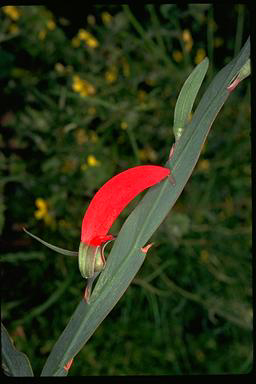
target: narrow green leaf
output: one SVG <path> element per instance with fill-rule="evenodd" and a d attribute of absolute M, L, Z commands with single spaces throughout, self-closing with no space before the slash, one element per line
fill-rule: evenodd
<path fill-rule="evenodd" d="M 57 375 L 62 376 L 64 365 L 78 353 L 126 290 L 145 259 L 145 255 L 141 250 L 164 219 L 178 198 L 187 182 L 199 157 L 201 149 L 213 122 L 228 96 L 227 86 L 232 78 L 238 73 L 250 55 L 250 45 L 249 38 L 244 47 L 236 58 L 219 72 L 210 85 L 199 104 L 192 120 L 176 145 L 173 156 L 168 160 L 167 165 L 172 169 L 172 174 L 176 181 L 175 185 L 166 180 L 151 188 L 124 223 L 109 255 L 105 269 L 101 273 L 91 296 L 89 305 L 82 300 L 75 311 L 66 328 L 56 343 L 42 371 L 42 376 Z"/>
<path fill-rule="evenodd" d="M 175 137 L 175 142 L 179 139 L 183 131 L 185 126 L 188 122 L 189 116 L 192 110 L 195 100 L 204 78 L 208 68 L 209 62 L 208 58 L 206 58 L 196 66 L 183 85 L 177 100 L 174 113 L 174 120 L 173 129 Z"/>
<path fill-rule="evenodd" d="M 49 243 L 34 235 L 24 228 L 22 229 L 29 235 L 49 248 L 55 251 L 56 252 L 67 256 L 78 257 L 78 252 L 74 251 L 71 251 L 63 249 L 59 247 L 53 245 Z"/>
<path fill-rule="evenodd" d="M 29 377 L 34 376 L 28 357 L 24 353 L 20 352 L 15 348 L 11 339 L 5 327 L 1 322 L 1 327 L 2 361 L 2 366 L 4 373 L 8 376 L 25 377 Z"/>

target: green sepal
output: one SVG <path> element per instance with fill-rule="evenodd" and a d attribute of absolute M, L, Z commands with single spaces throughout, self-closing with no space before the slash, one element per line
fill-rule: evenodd
<path fill-rule="evenodd" d="M 24 228 L 22 229 L 29 235 L 49 248 L 53 250 L 58 253 L 68 256 L 77 257 L 79 252 L 73 251 L 66 250 L 51 244 L 45 241 L 34 235 L 28 231 Z"/>
<path fill-rule="evenodd" d="M 102 246 L 94 246 L 81 242 L 79 247 L 78 260 L 79 268 L 81 275 L 85 278 L 90 278 L 94 277 L 95 273 L 97 273 L 103 270 L 105 266 L 105 261 Z"/>

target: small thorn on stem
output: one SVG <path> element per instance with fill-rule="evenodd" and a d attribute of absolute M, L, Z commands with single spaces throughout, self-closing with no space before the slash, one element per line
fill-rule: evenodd
<path fill-rule="evenodd" d="M 64 370 L 67 371 L 69 370 L 72 364 L 74 359 L 72 358 L 71 358 L 68 363 L 64 366 Z"/>
<path fill-rule="evenodd" d="M 148 250 L 152 247 L 154 243 L 150 243 L 144 247 L 141 248 L 141 251 L 145 254 L 147 254 Z"/>

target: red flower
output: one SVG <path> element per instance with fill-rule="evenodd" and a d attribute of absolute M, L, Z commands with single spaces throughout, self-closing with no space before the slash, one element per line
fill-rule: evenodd
<path fill-rule="evenodd" d="M 170 169 L 159 166 L 144 165 L 131 168 L 118 174 L 105 183 L 98 191 L 93 198 L 84 216 L 82 224 L 81 239 L 78 257 L 79 269 L 83 277 L 89 279 L 85 292 L 84 298 L 88 302 L 93 281 L 105 266 L 104 249 L 105 245 L 110 241 L 114 239 L 114 236 L 108 233 L 112 225 L 123 209 L 140 193 L 147 188 L 151 187 L 170 175 Z M 150 246 L 142 248 L 142 252 L 146 253 Z"/>
<path fill-rule="evenodd" d="M 112 225 L 123 209 L 140 193 L 147 188 L 151 187 L 170 175 L 170 169 L 159 166 L 146 165 L 131 168 L 118 174 L 105 183 L 98 191 L 93 198 L 83 218 L 81 236 L 81 242 L 85 243 L 88 245 L 99 246 L 107 241 L 112 240 L 114 237 L 108 233 Z"/>

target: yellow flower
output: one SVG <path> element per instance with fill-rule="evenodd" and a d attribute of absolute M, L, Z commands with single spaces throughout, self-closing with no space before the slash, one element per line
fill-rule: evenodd
<path fill-rule="evenodd" d="M 106 71 L 105 75 L 105 79 L 108 84 L 112 84 L 112 83 L 116 82 L 117 78 L 117 70 L 116 66 L 112 66 L 109 70 Z"/>
<path fill-rule="evenodd" d="M 196 350 L 195 354 L 196 358 L 199 362 L 203 362 L 205 359 L 205 354 L 200 350 Z"/>
<path fill-rule="evenodd" d="M 72 38 L 71 43 L 73 47 L 78 48 L 80 45 L 80 39 L 76 36 Z"/>
<path fill-rule="evenodd" d="M 60 221 L 59 219 L 58 225 L 59 223 L 59 227 L 66 229 L 66 228 L 70 228 L 71 224 L 70 226 L 70 223 L 63 219 L 61 219 Z"/>
<path fill-rule="evenodd" d="M 94 143 L 98 142 L 99 138 L 96 132 L 91 132 L 90 136 L 90 140 Z"/>
<path fill-rule="evenodd" d="M 97 39 L 91 35 L 91 33 L 83 29 L 80 29 L 78 32 L 77 38 L 81 41 L 83 41 L 87 44 L 86 45 L 92 48 L 95 48 L 99 46 L 99 43 Z"/>
<path fill-rule="evenodd" d="M 86 41 L 87 41 L 87 39 L 91 38 L 91 34 L 87 31 L 83 29 L 79 29 L 77 37 L 81 40 Z"/>
<path fill-rule="evenodd" d="M 13 20 L 16 21 L 20 18 L 21 14 L 20 8 L 19 10 L 17 7 L 13 6 L 5 6 L 1 9 L 3 9 L 3 12 Z"/>
<path fill-rule="evenodd" d="M 60 74 L 64 74 L 65 72 L 65 68 L 63 64 L 61 63 L 56 63 L 54 67 L 55 71 Z"/>
<path fill-rule="evenodd" d="M 130 75 L 130 66 L 128 62 L 124 59 L 123 61 L 122 59 L 122 68 L 123 74 L 125 77 L 129 77 Z"/>
<path fill-rule="evenodd" d="M 9 27 L 8 29 L 11 34 L 18 34 L 20 32 L 20 28 L 14 23 L 12 23 Z"/>
<path fill-rule="evenodd" d="M 94 26 L 96 22 L 95 16 L 93 15 L 88 15 L 87 17 L 87 21 L 89 25 Z"/>
<path fill-rule="evenodd" d="M 150 147 L 146 147 L 140 150 L 139 151 L 139 157 L 141 161 L 148 161 L 155 162 L 157 159 L 157 153 Z"/>
<path fill-rule="evenodd" d="M 52 31 L 53 30 L 56 28 L 56 24 L 53 20 L 49 20 L 47 23 L 47 28 Z"/>
<path fill-rule="evenodd" d="M 64 173 L 70 173 L 74 171 L 76 169 L 77 161 L 78 160 L 70 158 L 68 159 L 64 162 L 64 163 L 61 168 L 61 171 Z"/>
<path fill-rule="evenodd" d="M 93 107 L 89 107 L 88 110 L 88 114 L 92 116 L 94 116 L 96 113 L 96 108 L 92 106 Z"/>
<path fill-rule="evenodd" d="M 217 48 L 223 45 L 224 42 L 222 38 L 218 37 L 214 38 L 214 47 Z"/>
<path fill-rule="evenodd" d="M 122 129 L 125 130 L 128 128 L 128 123 L 126 121 L 122 121 L 120 126 L 121 126 Z"/>
<path fill-rule="evenodd" d="M 181 61 L 183 57 L 182 53 L 180 51 L 176 50 L 174 50 L 172 54 L 173 59 L 177 62 L 181 62 Z"/>
<path fill-rule="evenodd" d="M 82 79 L 77 75 L 74 75 L 73 77 L 72 88 L 74 91 L 80 93 L 81 96 L 90 96 L 95 94 L 96 90 L 94 86 L 87 81 Z"/>
<path fill-rule="evenodd" d="M 40 40 L 44 40 L 46 36 L 47 32 L 46 30 L 41 30 L 40 32 L 39 30 L 38 37 Z"/>
<path fill-rule="evenodd" d="M 184 43 L 185 47 L 185 50 L 188 52 L 190 52 L 192 48 L 193 44 L 193 40 L 190 32 L 188 29 L 185 29 L 182 33 L 182 38 L 185 44 Z"/>
<path fill-rule="evenodd" d="M 206 54 L 205 50 L 203 48 L 199 48 L 197 51 L 195 59 L 195 63 L 198 64 L 205 58 Z"/>
<path fill-rule="evenodd" d="M 156 84 L 156 80 L 152 77 L 149 77 L 145 79 L 145 83 L 150 86 L 154 86 Z"/>
<path fill-rule="evenodd" d="M 97 160 L 94 155 L 89 155 L 87 158 L 87 164 L 92 167 L 99 166 L 101 164 L 100 161 Z"/>
<path fill-rule="evenodd" d="M 234 203 L 232 197 L 230 197 L 230 196 L 226 198 L 224 202 L 224 206 L 225 216 L 228 217 L 233 215 L 234 213 L 235 208 L 234 207 Z"/>
<path fill-rule="evenodd" d="M 75 75 L 73 76 L 72 89 L 76 92 L 81 92 L 83 88 L 83 83 L 79 76 Z"/>
<path fill-rule="evenodd" d="M 99 43 L 97 39 L 93 37 L 89 37 L 91 38 L 87 39 L 86 43 L 89 47 L 94 48 L 98 47 L 99 45 Z"/>
<path fill-rule="evenodd" d="M 203 159 L 199 161 L 197 167 L 197 169 L 204 172 L 205 171 L 207 172 L 209 170 L 210 164 L 209 160 L 205 159 Z"/>
<path fill-rule="evenodd" d="M 102 12 L 101 15 L 102 20 L 105 25 L 107 25 L 111 23 L 112 19 L 112 15 L 110 13 L 106 12 Z"/>
<path fill-rule="evenodd" d="M 37 198 L 35 202 L 35 204 L 39 210 L 46 212 L 48 208 L 47 207 L 47 203 L 44 199 L 40 198 Z"/>
<path fill-rule="evenodd" d="M 209 254 L 207 250 L 202 250 L 200 254 L 200 258 L 201 262 L 206 263 L 208 262 L 209 258 Z"/>
<path fill-rule="evenodd" d="M 85 131 L 86 130 L 79 128 L 81 129 L 78 129 L 75 133 L 75 137 L 77 144 L 82 145 L 86 143 L 87 141 L 88 143 L 88 136 Z"/>
<path fill-rule="evenodd" d="M 142 103 L 144 102 L 147 95 L 147 93 L 143 90 L 139 90 L 138 93 L 138 98 L 141 103 Z"/>

